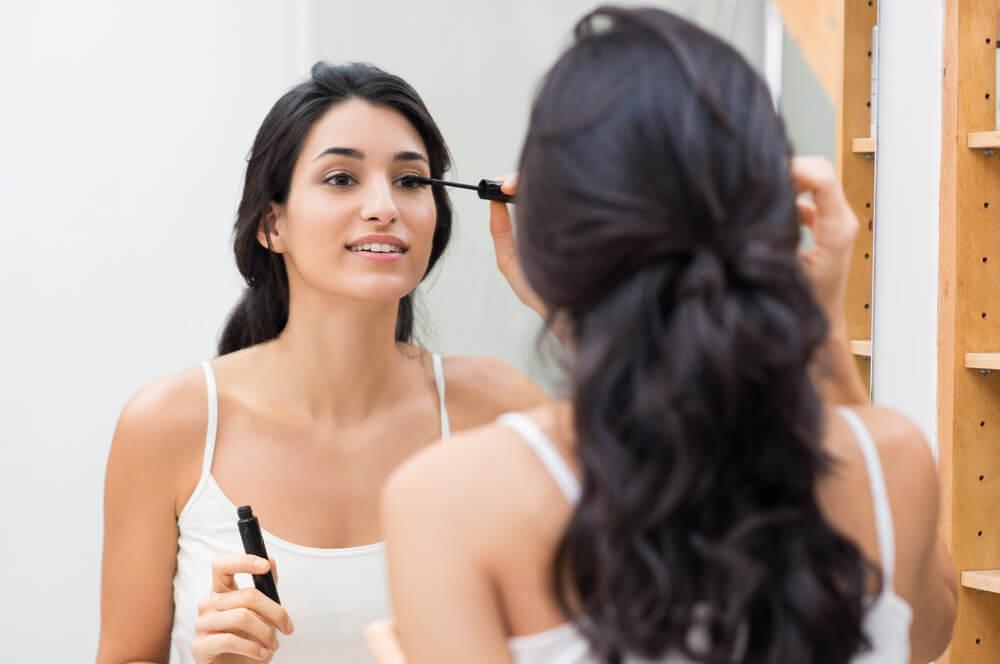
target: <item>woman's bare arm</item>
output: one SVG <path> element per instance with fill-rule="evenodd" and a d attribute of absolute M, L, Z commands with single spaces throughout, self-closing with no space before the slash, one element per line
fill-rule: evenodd
<path fill-rule="evenodd" d="M 104 540 L 101 593 L 101 626 L 97 664 L 122 664 L 128 662 L 168 662 L 174 606 L 172 585 L 177 555 L 177 509 L 179 478 L 196 473 L 187 480 L 197 482 L 197 470 L 188 467 L 200 451 L 185 442 L 204 439 L 204 406 L 191 396 L 191 382 L 183 378 L 171 378 L 146 386 L 126 405 L 117 424 L 107 464 L 104 509 Z"/>

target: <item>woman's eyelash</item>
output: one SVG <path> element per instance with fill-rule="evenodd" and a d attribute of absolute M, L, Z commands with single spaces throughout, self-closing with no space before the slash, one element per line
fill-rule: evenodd
<path fill-rule="evenodd" d="M 334 186 L 345 186 L 358 183 L 351 174 L 341 172 L 328 175 L 323 180 L 324 183 Z M 429 185 L 414 178 L 422 177 L 414 173 L 409 173 L 395 180 L 396 184 L 401 186 L 406 189 L 420 189 Z"/>
<path fill-rule="evenodd" d="M 404 188 L 411 189 L 419 189 L 428 186 L 425 182 L 422 182 L 416 178 L 422 177 L 416 174 L 413 173 L 407 174 L 396 181 L 401 184 Z"/>

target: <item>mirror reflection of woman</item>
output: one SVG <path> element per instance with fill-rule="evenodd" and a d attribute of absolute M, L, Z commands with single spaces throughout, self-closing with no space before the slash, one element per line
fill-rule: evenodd
<path fill-rule="evenodd" d="M 374 646 L 384 664 L 590 664 L 613 662 L 758 662 L 808 664 L 902 664 L 934 660 L 949 643 L 957 590 L 950 557 L 937 534 L 937 472 L 926 439 L 900 414 L 870 405 L 847 347 L 844 313 L 847 274 L 858 224 L 828 163 L 814 159 L 794 159 L 766 85 L 733 48 L 679 17 L 663 11 L 601 8 L 578 23 L 575 43 L 549 71 L 534 104 L 516 186 L 519 267 L 538 300 L 569 339 L 571 392 L 566 399 L 516 413 L 417 455 L 388 480 L 383 507 L 396 626 L 383 623 L 371 629 Z M 800 222 L 812 227 L 816 245 L 799 254 Z M 505 225 L 502 206 L 494 206 L 494 227 Z M 800 191 L 812 193 L 812 202 L 796 205 Z"/>
<path fill-rule="evenodd" d="M 316 64 L 309 79 L 280 98 L 262 123 L 251 151 L 235 228 L 234 255 L 248 287 L 224 326 L 216 359 L 145 385 L 125 406 L 116 429 L 107 469 L 99 663 L 152 662 L 332 661 L 370 662 L 362 636 L 365 625 L 390 613 L 377 501 L 384 479 L 410 455 L 453 432 L 487 423 L 506 410 L 526 408 L 545 399 L 538 387 L 500 361 L 473 357 L 441 358 L 414 343 L 415 312 L 413 291 L 440 259 L 451 236 L 452 211 L 445 191 L 406 184 L 405 176 L 441 177 L 449 166 L 448 148 L 422 100 L 405 81 L 367 65 Z M 233 575 L 261 570 L 243 553 L 236 526 L 236 505 L 251 504 L 262 525 L 269 554 L 277 563 L 280 606 L 252 588 L 238 589 Z"/>

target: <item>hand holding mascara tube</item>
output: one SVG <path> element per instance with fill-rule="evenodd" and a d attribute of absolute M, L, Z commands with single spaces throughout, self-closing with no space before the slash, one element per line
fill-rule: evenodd
<path fill-rule="evenodd" d="M 273 575 L 272 588 L 276 586 L 277 572 L 274 562 L 264 557 L 263 547 L 257 548 L 253 542 L 259 537 L 260 529 L 250 511 L 245 520 L 241 515 L 239 528 L 247 549 L 262 552 L 245 555 L 220 555 L 213 559 L 211 593 L 199 602 L 194 637 L 191 643 L 191 653 L 196 664 L 219 664 L 224 661 L 245 661 L 244 657 L 266 662 L 279 647 L 278 632 L 287 635 L 292 634 L 294 629 L 291 618 L 284 607 L 277 603 L 276 587 L 273 596 L 256 579 Z M 249 593 L 235 582 L 238 574 L 253 574 L 257 591 Z"/>

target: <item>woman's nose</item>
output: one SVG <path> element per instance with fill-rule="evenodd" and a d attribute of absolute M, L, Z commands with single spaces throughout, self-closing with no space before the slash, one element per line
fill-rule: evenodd
<path fill-rule="evenodd" d="M 391 183 L 377 182 L 367 188 L 361 211 L 362 218 L 367 221 L 384 224 L 388 224 L 397 221 L 399 213 L 392 196 Z"/>

